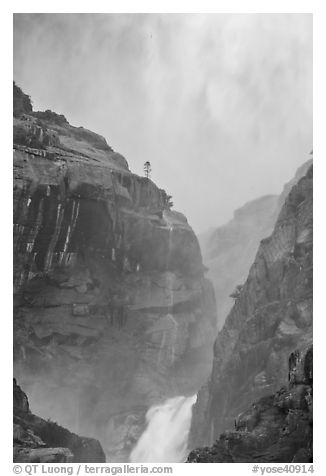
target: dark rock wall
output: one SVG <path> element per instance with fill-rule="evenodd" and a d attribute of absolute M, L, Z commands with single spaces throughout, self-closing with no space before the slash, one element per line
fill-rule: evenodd
<path fill-rule="evenodd" d="M 198 241 L 183 215 L 169 210 L 166 193 L 148 179 L 132 174 L 125 159 L 111 149 L 103 138 L 81 128 L 75 128 L 51 111 L 44 114 L 24 114 L 15 118 L 14 125 L 14 179 L 14 373 L 28 393 L 33 411 L 44 417 L 49 417 L 73 431 L 99 438 L 110 460 L 125 461 L 143 429 L 145 413 L 150 406 L 172 396 L 194 394 L 210 375 L 213 355 L 212 347 L 216 332 L 216 314 L 214 294 L 211 284 L 205 279 Z"/>
<path fill-rule="evenodd" d="M 217 463 L 224 462 L 237 463 L 241 462 L 282 463 L 307 463 L 312 462 L 313 452 L 313 435 L 312 424 L 313 420 L 312 401 L 313 388 L 312 369 L 312 343 L 308 342 L 290 354 L 289 363 L 288 385 L 282 388 L 273 395 L 267 396 L 252 404 L 251 407 L 237 417 L 234 422 L 234 430 L 222 434 L 212 447 L 200 448 L 192 451 L 188 458 L 188 462 L 197 463 Z"/>
<path fill-rule="evenodd" d="M 262 241 L 246 281 L 215 342 L 213 370 L 210 380 L 200 391 L 194 410 L 189 448 L 193 448 L 214 442 L 222 432 L 233 427 L 234 419 L 253 402 L 276 391 L 288 381 L 287 357 L 295 347 L 311 339 L 312 325 L 312 165 L 306 174 L 292 189 L 287 197 L 280 213 L 272 235 Z"/>

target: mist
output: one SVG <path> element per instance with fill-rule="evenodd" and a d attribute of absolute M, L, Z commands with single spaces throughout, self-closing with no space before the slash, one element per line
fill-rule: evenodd
<path fill-rule="evenodd" d="M 166 400 L 163 404 L 151 407 L 146 414 L 147 427 L 138 441 L 130 456 L 130 461 L 133 463 L 145 462 L 149 463 L 158 462 L 162 462 L 181 463 L 185 461 L 187 453 L 187 445 L 191 422 L 192 408 L 196 400 L 196 396 L 186 397 L 181 396 Z"/>
<path fill-rule="evenodd" d="M 175 208 L 184 213 L 197 233 L 226 222 L 237 207 L 258 196 L 280 192 L 284 183 L 291 179 L 297 167 L 306 160 L 312 147 L 312 14 L 14 14 L 14 80 L 32 99 L 36 110 L 51 109 L 66 116 L 71 124 L 86 127 L 103 135 L 111 146 L 126 157 L 133 172 L 142 174 L 144 161 L 150 160 L 153 170 L 152 179 L 173 196 Z"/>

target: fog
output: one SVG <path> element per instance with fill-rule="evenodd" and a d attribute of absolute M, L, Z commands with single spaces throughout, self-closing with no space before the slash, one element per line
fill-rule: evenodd
<path fill-rule="evenodd" d="M 72 125 L 82 125 L 103 135 L 114 149 L 125 155 L 132 171 L 142 174 L 144 161 L 151 161 L 153 180 L 173 196 L 175 208 L 184 213 L 197 233 L 227 221 L 235 208 L 260 195 L 280 192 L 285 182 L 292 178 L 297 167 L 307 159 L 312 148 L 312 15 L 306 14 L 19 14 L 14 15 L 14 79 L 25 92 L 31 95 L 35 109 L 49 109 L 65 114 Z"/>

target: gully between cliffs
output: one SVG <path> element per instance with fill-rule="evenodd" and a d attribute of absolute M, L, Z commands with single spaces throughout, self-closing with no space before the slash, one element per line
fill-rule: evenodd
<path fill-rule="evenodd" d="M 183 215 L 171 210 L 169 196 L 149 179 L 132 174 L 124 157 L 113 151 L 103 138 L 88 130 L 71 126 L 65 118 L 52 112 L 33 112 L 31 106 L 14 112 L 14 374 L 28 396 L 31 412 L 18 388 L 24 408 L 18 406 L 15 425 L 19 461 L 30 461 L 31 451 L 26 448 L 30 426 L 34 426 L 35 453 L 69 461 L 106 459 L 111 462 L 176 462 L 185 460 L 187 451 L 213 442 L 236 421 L 237 433 L 210 450 L 195 450 L 189 461 L 237 461 L 243 457 L 230 450 L 229 441 L 238 441 L 238 432 L 271 428 L 258 422 L 273 421 L 278 436 L 278 423 L 291 433 L 293 409 L 305 417 L 296 419 L 304 430 L 304 439 L 287 439 L 288 451 L 281 457 L 311 458 L 312 378 L 310 368 L 302 370 L 302 361 L 311 362 L 310 351 L 312 328 L 312 167 L 293 188 L 285 201 L 271 237 L 262 240 L 246 282 L 238 288 L 235 302 L 216 341 L 217 326 L 216 305 L 213 286 L 206 277 L 197 238 Z M 300 348 L 292 359 L 296 362 L 295 385 L 283 390 L 289 375 L 288 356 Z M 56 435 L 73 435 L 75 447 L 50 438 L 54 427 Z M 83 441 L 88 441 L 91 452 L 78 456 Z M 246 434 L 244 445 L 254 442 L 255 436 Z M 260 404 L 251 412 L 245 411 L 255 400 Z M 16 96 L 24 93 L 16 88 Z"/>

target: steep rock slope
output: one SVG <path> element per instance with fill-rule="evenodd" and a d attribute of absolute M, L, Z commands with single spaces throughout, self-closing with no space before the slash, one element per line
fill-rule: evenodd
<path fill-rule="evenodd" d="M 313 419 L 312 406 L 313 381 L 312 375 L 312 342 L 307 344 L 291 353 L 289 360 L 288 384 L 273 395 L 263 397 L 235 419 L 235 430 L 222 434 L 212 447 L 207 447 L 193 450 L 188 458 L 188 462 L 196 463 L 223 462 L 237 463 L 241 462 L 284 463 L 288 462 L 299 463 L 312 462 L 313 449 L 312 444 L 313 435 L 312 426 Z"/>
<path fill-rule="evenodd" d="M 105 455 L 101 446 L 97 440 L 77 436 L 53 422 L 45 420 L 31 413 L 27 396 L 17 384 L 14 378 L 13 385 L 13 421 L 14 425 L 13 434 L 14 451 L 13 458 L 14 462 L 27 462 L 31 463 L 44 462 L 105 462 Z"/>
<path fill-rule="evenodd" d="M 285 201 L 272 234 L 269 238 L 263 239 L 244 286 L 239 292 L 235 303 L 215 343 L 213 370 L 209 383 L 201 389 L 194 411 L 190 441 L 190 448 L 213 443 L 223 431 L 232 428 L 234 419 L 253 402 L 278 390 L 287 380 L 287 357 L 294 348 L 311 339 L 312 325 L 312 165 L 305 176 L 293 187 Z"/>
<path fill-rule="evenodd" d="M 204 261 L 208 268 L 208 277 L 213 282 L 217 303 L 218 325 L 221 329 L 234 302 L 231 295 L 238 285 L 242 285 L 246 278 L 259 246 L 260 241 L 271 234 L 285 199 L 292 187 L 299 179 L 305 175 L 312 161 L 310 160 L 297 169 L 294 178 L 285 185 L 280 195 L 269 195 L 257 198 L 235 211 L 232 220 L 226 224 L 210 232 L 199 237 Z"/>
<path fill-rule="evenodd" d="M 203 259 L 209 270 L 208 274 L 214 284 L 218 313 L 218 322 L 219 328 L 222 328 L 225 319 L 233 304 L 233 300 L 230 295 L 235 289 L 237 285 L 243 284 L 247 276 L 248 271 L 256 253 L 261 239 L 269 235 L 271 232 L 275 221 L 274 216 L 278 200 L 277 195 L 268 195 L 257 199 L 244 205 L 243 207 L 235 211 L 233 219 L 225 225 L 215 230 L 210 236 L 206 244 L 202 244 L 203 255 Z"/>
<path fill-rule="evenodd" d="M 15 374 L 27 392 L 33 407 L 39 415 L 56 420 L 73 431 L 98 438 L 111 461 L 126 461 L 144 426 L 144 416 L 150 406 L 172 396 L 194 394 L 208 377 L 211 369 L 216 320 L 214 293 L 209 281 L 205 279 L 198 241 L 183 215 L 170 210 L 167 195 L 150 180 L 131 173 L 125 159 L 111 148 L 102 137 L 87 130 L 71 126 L 64 116 L 48 111 L 35 113 L 24 107 L 14 111 L 14 350 Z M 27 105 L 26 98 L 15 103 Z"/>

